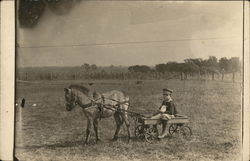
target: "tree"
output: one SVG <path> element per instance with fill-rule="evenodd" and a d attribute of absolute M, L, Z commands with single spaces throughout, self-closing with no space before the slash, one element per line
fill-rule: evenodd
<path fill-rule="evenodd" d="M 219 65 L 220 71 L 230 72 L 230 64 L 229 60 L 225 57 L 221 58 L 219 61 Z"/>
<path fill-rule="evenodd" d="M 178 67 L 178 63 L 176 62 L 169 62 L 165 65 L 167 66 L 165 67 L 167 71 L 174 72 L 179 72 Z"/>
<path fill-rule="evenodd" d="M 233 72 L 239 72 L 240 70 L 240 62 L 239 57 L 233 57 L 229 60 L 230 66 L 230 71 Z"/>
<path fill-rule="evenodd" d="M 234 83 L 235 79 L 235 73 L 240 71 L 240 62 L 239 57 L 233 57 L 229 60 L 230 66 L 230 70 L 233 74 L 233 79 L 232 77 Z"/>
<path fill-rule="evenodd" d="M 127 69 L 131 72 L 135 72 L 146 73 L 151 71 L 151 68 L 145 65 L 134 65 L 136 66 L 131 66 Z"/>
<path fill-rule="evenodd" d="M 185 59 L 184 62 L 187 63 L 193 63 L 200 67 L 204 66 L 203 65 L 203 60 L 201 58 L 198 58 L 194 59 Z"/>
<path fill-rule="evenodd" d="M 158 64 L 156 65 L 155 66 L 155 70 L 160 73 L 164 73 L 166 70 L 166 64 Z"/>
<path fill-rule="evenodd" d="M 210 56 L 209 59 L 203 61 L 203 66 L 206 66 L 207 68 L 212 67 L 217 68 L 218 66 L 218 62 L 216 57 L 212 56 Z"/>
<path fill-rule="evenodd" d="M 199 71 L 200 67 L 194 63 L 193 62 L 190 62 L 186 63 L 181 63 L 180 69 L 184 72 L 190 73 L 197 72 Z"/>
<path fill-rule="evenodd" d="M 183 79 L 183 72 L 186 80 L 189 73 L 190 74 L 191 74 L 199 71 L 200 67 L 199 69 L 199 66 L 198 66 L 192 62 L 187 62 L 189 63 L 179 63 L 178 66 L 177 71 L 181 72 L 182 73 L 181 75 L 181 79 Z"/>
<path fill-rule="evenodd" d="M 96 71 L 97 69 L 97 65 L 93 64 L 90 66 L 91 71 Z"/>
<path fill-rule="evenodd" d="M 212 56 L 210 56 L 209 59 L 203 61 L 203 66 L 205 71 L 212 74 L 212 80 L 214 80 L 214 74 L 219 72 L 219 65 L 216 57 Z"/>
<path fill-rule="evenodd" d="M 140 67 L 140 71 L 143 73 L 146 73 L 151 71 L 151 68 L 145 65 L 141 65 Z"/>
<path fill-rule="evenodd" d="M 84 72 L 89 72 L 90 70 L 91 69 L 89 64 L 88 63 L 84 63 L 82 66 Z"/>
<path fill-rule="evenodd" d="M 202 75 L 206 75 L 207 71 L 205 66 L 204 65 L 204 60 L 200 58 L 195 58 L 197 59 L 185 59 L 184 62 L 187 63 L 192 64 L 193 68 L 194 68 L 193 70 L 198 73 L 199 79 L 201 76 Z"/>

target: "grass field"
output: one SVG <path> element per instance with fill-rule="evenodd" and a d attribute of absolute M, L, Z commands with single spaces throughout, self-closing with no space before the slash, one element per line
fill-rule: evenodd
<path fill-rule="evenodd" d="M 130 96 L 131 104 L 130 110 L 144 114 L 151 114 L 155 112 L 160 105 L 162 88 L 167 87 L 174 89 L 173 97 L 178 109 L 179 113 L 186 115 L 191 119 L 189 125 L 193 132 L 192 139 L 188 141 L 175 137 L 153 142 L 152 144 L 135 139 L 133 134 L 132 140 L 129 144 L 125 141 L 127 135 L 125 125 L 121 130 L 119 139 L 116 143 L 111 141 L 115 130 L 114 118 L 102 119 L 99 124 L 99 134 L 102 140 L 100 143 L 96 144 L 93 130 L 90 145 L 84 145 L 83 141 L 85 138 L 86 120 L 79 106 L 70 112 L 66 111 L 64 105 L 64 95 L 63 88 L 73 83 L 80 83 L 87 86 L 87 82 L 81 81 L 22 82 L 17 82 L 16 94 L 17 102 L 22 98 L 26 98 L 26 104 L 25 108 L 16 107 L 16 155 L 19 160 L 35 160 L 39 161 L 44 160 L 67 160 L 71 161 L 78 160 L 130 160 L 135 161 L 146 160 L 162 160 L 181 161 L 179 160 L 202 161 L 219 160 L 232 161 L 241 160 L 241 85 L 238 83 L 229 83 L 217 81 L 200 81 L 159 80 L 155 81 L 144 81 L 144 83 L 139 85 L 135 83 L 137 81 L 94 81 L 93 88 L 100 92 L 116 89 L 125 91 Z M 131 132 L 135 129 L 131 118 Z M 33 107 L 34 102 L 38 105 Z"/>

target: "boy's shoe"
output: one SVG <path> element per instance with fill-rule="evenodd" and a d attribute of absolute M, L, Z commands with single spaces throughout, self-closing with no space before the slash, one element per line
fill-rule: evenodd
<path fill-rule="evenodd" d="M 164 133 L 163 135 L 159 135 L 158 137 L 159 139 L 163 139 L 166 135 Z"/>

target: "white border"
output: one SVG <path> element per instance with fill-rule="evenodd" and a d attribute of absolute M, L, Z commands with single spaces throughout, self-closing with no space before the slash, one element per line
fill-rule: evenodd
<path fill-rule="evenodd" d="M 244 5 L 245 9 L 244 14 L 245 14 L 244 23 L 244 64 L 244 90 L 243 88 L 244 94 L 244 100 L 243 105 L 244 103 L 243 120 L 243 158 L 242 156 L 243 161 L 248 161 L 250 156 L 250 148 L 249 150 L 250 144 L 249 145 L 250 138 L 250 134 L 249 136 L 250 128 L 250 123 L 249 125 L 250 119 L 249 120 L 250 115 L 249 98 L 250 97 L 249 93 L 250 87 L 249 89 L 250 85 L 249 79 L 250 77 L 249 73 L 250 69 L 250 60 L 249 51 L 250 53 L 249 46 L 250 48 L 249 42 L 250 44 L 249 37 L 249 33 L 250 35 L 249 28 L 249 17 L 250 19 L 249 12 L 249 5 L 250 5 L 249 1 L 247 1 L 245 0 L 245 4 Z"/>
<path fill-rule="evenodd" d="M 15 5 L 14 1 L 9 1 L 1 1 L 1 95 L 0 99 L 1 115 L 0 126 L 1 124 L 0 135 L 0 160 L 13 160 L 14 140 L 14 91 L 15 83 L 14 85 L 15 57 Z"/>
<path fill-rule="evenodd" d="M 0 86 L 1 84 L 0 92 L 1 90 L 0 103 L 1 112 L 0 123 L 0 160 L 13 160 L 14 140 L 14 96 L 15 68 L 15 0 L 0 0 L 1 10 L 1 50 L 0 54 L 1 58 L 0 68 L 1 72 L 1 79 Z M 249 42 L 249 20 L 250 16 L 249 7 L 250 4 L 249 1 L 245 0 L 245 29 L 244 38 L 245 42 L 244 47 L 244 100 L 244 107 L 243 120 L 244 124 L 243 131 L 243 148 L 244 150 L 242 158 L 243 161 L 248 161 L 250 156 L 250 151 L 249 147 L 250 135 L 249 136 L 250 128 L 250 118 L 249 96 L 250 84 L 249 80 L 250 76 L 249 73 L 250 69 Z"/>

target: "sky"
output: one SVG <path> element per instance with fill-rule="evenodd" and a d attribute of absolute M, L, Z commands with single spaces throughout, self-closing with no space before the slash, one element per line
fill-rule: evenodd
<path fill-rule="evenodd" d="M 223 1 L 189 1 L 183 2 L 179 1 L 175 2 L 167 1 L 82 1 L 67 14 L 63 15 L 54 15 L 48 8 L 35 28 L 17 28 L 17 40 L 19 47 L 17 51 L 17 67 L 52 66 L 78 66 L 85 63 L 94 64 L 99 66 L 118 65 L 126 66 L 135 65 L 152 65 L 174 61 L 181 62 L 187 58 L 199 58 L 206 59 L 210 56 L 223 57 L 242 57 L 242 2 L 238 1 L 229 2 Z"/>

